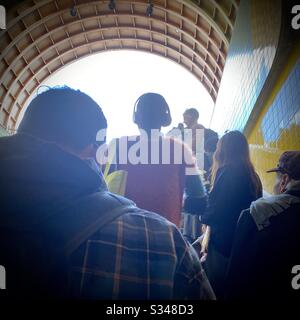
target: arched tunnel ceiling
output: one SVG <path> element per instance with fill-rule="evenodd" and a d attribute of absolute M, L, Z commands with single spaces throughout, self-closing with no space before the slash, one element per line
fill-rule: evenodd
<path fill-rule="evenodd" d="M 7 12 L 7 29 L 0 32 L 0 124 L 6 128 L 14 129 L 22 109 L 29 97 L 44 80 L 56 71 L 80 58 L 99 52 L 110 50 L 130 49 L 148 52 L 171 59 L 186 68 L 198 78 L 208 91 L 215 102 L 219 87 L 237 12 L 239 0 L 200 0 L 196 1 L 180 0 L 156 0 L 150 1 L 153 5 L 153 12 L 151 16 L 147 16 L 146 9 L 149 4 L 149 0 L 115 0 L 116 7 L 113 11 L 108 8 L 109 1 L 67 0 L 32 0 L 24 1 Z M 70 11 L 74 2 L 76 6 L 77 16 L 72 16 Z"/>

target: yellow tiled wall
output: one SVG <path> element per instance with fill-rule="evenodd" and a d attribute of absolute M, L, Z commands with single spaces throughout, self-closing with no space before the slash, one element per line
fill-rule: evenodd
<path fill-rule="evenodd" d="M 281 24 L 281 0 L 241 0 L 240 6 L 219 91 L 212 120 L 210 126 L 222 135 L 225 130 L 238 130 L 243 131 L 272 67 L 278 44 Z M 275 166 L 281 153 L 286 150 L 300 150 L 300 44 L 295 46 L 269 97 L 261 111 L 259 118 L 247 138 L 250 144 L 251 156 L 257 171 L 261 177 L 265 190 L 271 193 L 273 188 L 275 174 L 266 174 L 266 170 Z"/>
<path fill-rule="evenodd" d="M 220 87 L 210 127 L 222 134 L 227 130 L 238 130 L 243 131 L 257 99 L 266 80 L 272 66 L 277 48 L 280 31 L 281 21 L 281 0 L 242 0 L 239 9 L 222 78 Z"/>
<path fill-rule="evenodd" d="M 265 190 L 271 193 L 273 188 L 275 178 L 275 174 L 271 173 L 266 174 L 266 170 L 276 166 L 279 157 L 282 152 L 288 150 L 300 150 L 300 44 L 294 46 L 294 48 L 289 58 L 283 71 L 278 79 L 274 88 L 261 113 L 257 122 L 252 131 L 248 136 L 248 140 L 250 144 L 251 156 L 257 171 L 262 180 Z"/>

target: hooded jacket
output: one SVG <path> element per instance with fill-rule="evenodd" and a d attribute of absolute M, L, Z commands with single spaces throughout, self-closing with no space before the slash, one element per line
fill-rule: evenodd
<path fill-rule="evenodd" d="M 51 143 L 42 143 L 34 138 L 21 135 L 16 135 L 9 137 L 1 138 L 0 145 L 0 186 L 2 199 L 1 202 L 0 226 L 17 225 L 23 228 L 28 227 L 43 217 L 43 210 L 49 212 L 54 210 L 66 202 L 67 199 L 71 200 L 101 190 L 106 190 L 106 186 L 102 176 L 101 172 L 96 172 L 89 164 L 70 154 L 65 152 L 56 145 Z"/>
<path fill-rule="evenodd" d="M 279 195 L 268 198 L 262 198 L 252 203 L 250 209 L 243 211 L 238 222 L 233 248 L 228 270 L 226 285 L 226 299 L 252 299 L 264 301 L 271 300 L 299 301 L 300 295 L 300 291 L 293 287 L 293 283 L 297 275 L 293 273 L 294 268 L 300 265 L 300 240 L 299 236 L 300 224 L 300 184 Z"/>

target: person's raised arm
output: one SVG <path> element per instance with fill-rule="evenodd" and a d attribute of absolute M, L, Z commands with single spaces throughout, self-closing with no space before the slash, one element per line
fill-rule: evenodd
<path fill-rule="evenodd" d="M 196 215 L 201 215 L 205 212 L 207 205 L 207 196 L 205 188 L 203 184 L 202 178 L 200 173 L 196 165 L 196 161 L 192 154 L 191 150 L 186 146 L 184 146 L 184 155 L 185 167 L 184 165 L 185 172 L 184 203 L 183 208 L 185 212 Z"/>

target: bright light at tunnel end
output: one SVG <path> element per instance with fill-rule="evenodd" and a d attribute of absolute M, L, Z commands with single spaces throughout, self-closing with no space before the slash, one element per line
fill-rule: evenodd
<path fill-rule="evenodd" d="M 171 109 L 172 121 L 170 126 L 161 130 L 166 133 L 183 121 L 182 114 L 188 108 L 193 107 L 199 110 L 200 115 L 199 122 L 208 128 L 214 104 L 208 92 L 197 78 L 177 63 L 153 54 L 134 51 L 120 50 L 96 54 L 82 59 L 64 67 L 43 82 L 41 86 L 67 86 L 78 89 L 92 97 L 101 107 L 108 121 L 108 129 L 107 136 L 108 140 L 122 136 L 138 134 L 138 129 L 132 120 L 133 106 L 138 97 L 146 92 L 157 92 L 164 96 Z M 36 95 L 45 89 L 39 88 L 27 102 L 27 106 Z"/>

